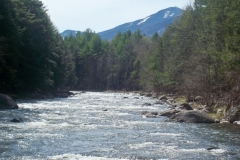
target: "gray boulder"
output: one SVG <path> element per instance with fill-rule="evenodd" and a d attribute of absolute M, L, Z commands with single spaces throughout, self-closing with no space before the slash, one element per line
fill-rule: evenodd
<path fill-rule="evenodd" d="M 239 121 L 240 119 L 240 104 L 239 106 L 230 108 L 226 113 L 226 115 L 225 119 L 230 122 L 233 123 L 235 121 Z"/>
<path fill-rule="evenodd" d="M 163 105 L 164 103 L 160 101 L 157 101 L 153 104 L 158 104 Z"/>
<path fill-rule="evenodd" d="M 179 110 L 171 109 L 169 110 L 167 110 L 159 113 L 159 116 L 165 116 L 169 117 L 176 114 L 176 113 L 181 112 Z"/>
<path fill-rule="evenodd" d="M 156 118 L 156 115 L 155 115 L 151 113 L 148 113 L 143 116 L 145 118 Z"/>
<path fill-rule="evenodd" d="M 204 98 L 201 96 L 197 96 L 193 99 L 197 102 L 198 102 L 202 100 Z"/>
<path fill-rule="evenodd" d="M 6 95 L 2 94 L 0 94 L 0 110 L 13 109 L 18 109 L 18 105 L 17 104 L 13 99 Z"/>
<path fill-rule="evenodd" d="M 170 122 L 178 122 L 195 123 L 214 123 L 214 120 L 210 117 L 204 112 L 198 111 L 182 111 L 178 113 L 177 113 L 174 115 L 170 117 L 165 121 Z"/>
<path fill-rule="evenodd" d="M 145 115 L 151 112 L 147 111 L 141 111 L 140 113 L 141 115 Z"/>
<path fill-rule="evenodd" d="M 157 99 L 162 100 L 168 100 L 166 96 L 161 96 Z"/>
<path fill-rule="evenodd" d="M 143 103 L 142 106 L 151 106 L 153 104 L 149 103 Z"/>
<path fill-rule="evenodd" d="M 148 93 L 144 96 L 148 97 L 152 97 L 152 94 L 150 93 Z"/>
<path fill-rule="evenodd" d="M 180 109 L 189 110 L 193 110 L 193 109 L 188 103 L 184 103 L 180 105 Z"/>
<path fill-rule="evenodd" d="M 19 123 L 23 121 L 22 119 L 18 118 L 14 118 L 9 122 Z"/>
<path fill-rule="evenodd" d="M 157 116 L 158 114 L 158 112 L 151 112 L 151 114 Z"/>

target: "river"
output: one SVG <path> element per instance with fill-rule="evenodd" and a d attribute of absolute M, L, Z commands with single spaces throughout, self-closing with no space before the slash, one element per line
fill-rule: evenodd
<path fill-rule="evenodd" d="M 0 159 L 6 160 L 11 159 L 32 160 L 49 159 L 47 160 L 69 159 L 73 160 L 77 159 L 86 160 L 116 160 L 120 159 L 153 160 L 174 159 L 191 160 L 196 159 L 231 160 L 240 159 L 240 126 L 232 124 L 198 124 L 176 123 L 164 122 L 165 118 L 145 118 L 141 116 L 139 112 L 144 111 L 161 111 L 167 109 L 168 106 L 160 105 L 142 106 L 143 103 L 149 103 L 154 104 L 155 99 L 140 96 L 134 93 L 118 93 L 96 92 L 76 92 L 76 95 L 68 98 L 56 98 L 52 100 L 37 100 L 17 101 L 20 109 L 14 110 L 0 111 Z M 11 123 L 10 120 L 15 117 L 23 119 L 23 123 Z M 136 100 L 134 97 L 140 97 Z M 214 148 L 209 150 L 206 148 Z"/>

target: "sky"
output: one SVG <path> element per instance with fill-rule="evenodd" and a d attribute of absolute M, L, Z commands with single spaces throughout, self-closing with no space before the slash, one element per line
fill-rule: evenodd
<path fill-rule="evenodd" d="M 119 25 L 137 20 L 142 19 L 163 9 L 170 7 L 178 7 L 183 9 L 194 0 L 40 0 L 48 10 L 47 14 L 48 13 L 51 19 L 54 24 L 58 29 L 60 33 L 68 29 L 80 31 L 84 31 L 88 28 L 97 33 L 103 31 L 114 28 Z"/>

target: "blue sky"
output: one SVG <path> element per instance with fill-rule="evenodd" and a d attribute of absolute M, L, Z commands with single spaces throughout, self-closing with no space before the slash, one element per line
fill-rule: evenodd
<path fill-rule="evenodd" d="M 44 4 L 48 10 L 48 14 L 50 15 L 52 21 L 57 28 L 61 32 L 67 29 L 77 30 L 84 31 L 89 28 L 96 32 L 100 32 L 109 29 L 113 28 L 121 24 L 144 18 L 161 10 L 170 7 L 176 6 L 183 9 L 194 0 L 41 0 Z"/>

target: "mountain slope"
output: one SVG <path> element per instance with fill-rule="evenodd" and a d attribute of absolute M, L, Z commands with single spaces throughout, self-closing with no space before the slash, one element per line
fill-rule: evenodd
<path fill-rule="evenodd" d="M 131 22 L 123 24 L 111 29 L 101 32 L 98 33 L 102 39 L 106 40 L 110 40 L 114 38 L 117 33 L 119 32 L 123 33 L 129 30 L 134 33 L 137 29 L 140 29 L 142 34 L 144 34 L 149 37 L 150 37 L 156 32 L 161 36 L 164 32 L 168 25 L 175 21 L 181 14 L 182 14 L 183 10 L 177 7 L 169 7 L 171 8 L 163 9 L 156 13 L 141 19 Z M 69 30 L 67 30 L 61 33 L 62 38 L 63 37 L 72 35 L 75 36 L 77 32 L 78 31 Z"/>
<path fill-rule="evenodd" d="M 78 31 L 72 30 L 66 30 L 61 33 L 60 34 L 63 38 L 66 37 L 67 37 L 71 35 L 76 36 L 76 35 Z M 80 32 L 80 31 L 79 30 L 79 32 Z"/>
<path fill-rule="evenodd" d="M 158 12 L 145 18 L 137 20 L 133 22 L 123 24 L 112 29 L 108 30 L 98 33 L 103 39 L 109 40 L 113 39 L 115 35 L 119 32 L 121 32 L 123 33 L 129 30 L 132 32 L 134 32 L 138 29 L 140 29 L 142 33 L 149 37 L 150 37 L 155 33 L 157 32 L 160 35 L 162 35 L 169 24 L 170 24 L 178 17 L 182 14 L 183 10 L 179 9 L 181 8 L 174 7 L 170 7 L 170 8 L 165 9 Z"/>

